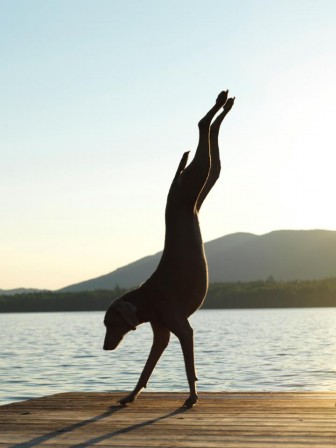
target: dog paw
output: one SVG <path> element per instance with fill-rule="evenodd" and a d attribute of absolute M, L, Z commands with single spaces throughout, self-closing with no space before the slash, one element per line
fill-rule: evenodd
<path fill-rule="evenodd" d="M 136 397 L 135 395 L 131 393 L 132 394 L 130 394 L 123 398 L 118 401 L 118 403 L 122 405 L 126 405 L 126 404 L 134 402 L 134 401 Z"/>
<path fill-rule="evenodd" d="M 235 97 L 231 98 L 228 98 L 228 99 L 223 107 L 224 110 L 227 114 L 230 111 L 234 103 L 235 99 Z"/>
<path fill-rule="evenodd" d="M 185 402 L 183 406 L 183 407 L 187 408 L 191 408 L 192 407 L 196 404 L 198 400 L 198 396 L 196 394 L 194 395 L 190 395 L 188 399 Z"/>
<path fill-rule="evenodd" d="M 225 104 L 227 100 L 228 94 L 228 90 L 224 91 L 221 91 L 216 100 L 216 104 L 219 106 L 223 107 Z"/>

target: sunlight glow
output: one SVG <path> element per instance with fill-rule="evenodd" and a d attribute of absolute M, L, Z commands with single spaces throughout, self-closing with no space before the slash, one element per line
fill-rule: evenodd
<path fill-rule="evenodd" d="M 190 148 L 192 155 L 197 143 L 197 122 L 209 107 L 220 90 L 228 88 L 238 100 L 220 135 L 222 153 L 222 175 L 202 210 L 201 221 L 204 241 L 239 231 L 262 234 L 277 229 L 336 228 L 336 215 L 334 209 L 336 136 L 335 132 L 336 100 L 335 26 L 336 2 L 327 0 L 321 3 L 299 0 L 268 2 L 257 0 L 232 2 L 215 0 L 211 8 L 200 2 L 119 2 L 100 1 L 97 5 L 75 0 L 66 5 L 61 2 L 2 2 L 0 8 L 0 22 L 3 38 L 0 44 L 3 66 L 1 89 L 2 118 L 0 122 L 1 158 L 1 224 L 0 289 L 20 287 L 57 288 L 103 274 L 162 249 L 164 233 L 164 204 L 170 181 L 182 152 Z"/>

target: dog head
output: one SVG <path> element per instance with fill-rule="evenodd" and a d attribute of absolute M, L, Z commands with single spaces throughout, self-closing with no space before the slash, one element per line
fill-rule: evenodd
<path fill-rule="evenodd" d="M 125 334 L 131 330 L 135 330 L 139 322 L 136 313 L 136 307 L 131 303 L 127 301 L 127 293 L 126 295 L 114 301 L 109 307 L 105 315 L 104 322 L 106 328 L 106 332 L 103 349 L 106 350 L 112 350 L 116 349 L 122 340 Z"/>

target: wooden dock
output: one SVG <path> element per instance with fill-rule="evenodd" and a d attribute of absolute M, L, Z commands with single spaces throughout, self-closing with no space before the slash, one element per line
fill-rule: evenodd
<path fill-rule="evenodd" d="M 187 410 L 180 407 L 184 400 L 186 394 L 176 393 L 143 393 L 136 402 L 125 407 L 117 405 L 117 400 L 124 394 L 114 393 L 64 393 L 7 405 L 0 407 L 0 448 L 7 447 L 24 448 L 45 446 L 52 447 L 88 447 L 92 446 L 107 447 L 196 447 L 200 448 L 211 447 L 237 448 L 286 447 L 304 448 L 311 447 L 336 447 L 336 393 L 200 393 L 200 401 L 194 408 Z"/>

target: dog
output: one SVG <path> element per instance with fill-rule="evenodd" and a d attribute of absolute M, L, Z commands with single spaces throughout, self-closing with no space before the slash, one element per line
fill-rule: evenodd
<path fill-rule="evenodd" d="M 157 268 L 150 278 L 137 288 L 128 292 L 113 302 L 106 311 L 104 322 L 106 329 L 103 350 L 114 350 L 119 345 L 125 334 L 145 322 L 150 322 L 153 332 L 153 342 L 149 356 L 136 386 L 132 392 L 119 401 L 124 405 L 133 402 L 147 384 L 153 370 L 169 342 L 171 331 L 179 339 L 182 349 L 190 393 L 183 406 L 190 409 L 198 400 L 196 385 L 197 380 L 194 361 L 193 330 L 188 319 L 202 304 L 206 296 L 208 285 L 207 265 L 198 218 L 199 212 L 204 200 L 219 177 L 221 168 L 219 155 L 218 136 L 221 123 L 234 104 L 235 98 L 228 98 L 228 91 L 222 91 L 218 96 L 213 107 L 209 111 L 198 123 L 199 133 L 199 140 L 195 155 L 191 163 L 187 166 L 189 151 L 183 154 L 168 194 L 165 213 L 166 232 L 163 253 Z"/>

